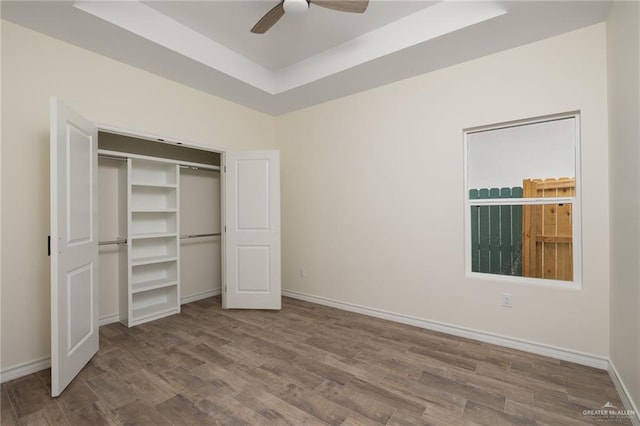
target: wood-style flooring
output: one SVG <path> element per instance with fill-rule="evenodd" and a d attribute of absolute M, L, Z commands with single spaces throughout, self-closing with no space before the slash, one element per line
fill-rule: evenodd
<path fill-rule="evenodd" d="M 50 370 L 1 384 L 1 425 L 23 424 L 28 425 L 208 425 L 212 424 L 369 425 L 554 425 L 607 424 L 606 419 L 583 415 L 584 410 L 600 409 L 607 401 L 623 410 L 622 403 L 605 371 L 501 347 L 377 319 L 284 297 L 282 311 L 224 311 L 218 297 L 183 305 L 181 314 L 128 329 L 119 323 L 100 328 L 100 350 L 59 398 L 50 398 Z"/>

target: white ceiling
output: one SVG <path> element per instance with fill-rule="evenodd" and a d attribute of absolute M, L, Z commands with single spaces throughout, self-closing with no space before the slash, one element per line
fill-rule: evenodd
<path fill-rule="evenodd" d="M 280 114 L 545 38 L 603 21 L 608 13 L 609 1 L 477 1 L 372 0 L 365 14 L 343 13 L 312 5 L 303 15 L 287 14 L 265 35 L 252 34 L 249 30 L 278 1 L 229 1 L 42 1 L 2 1 L 2 18 L 248 107 L 271 114 Z"/>
<path fill-rule="evenodd" d="M 309 11 L 301 15 L 285 15 L 273 28 L 263 35 L 252 34 L 249 30 L 264 14 L 277 4 L 278 0 L 262 1 L 145 1 L 144 4 L 234 51 L 271 71 L 275 71 L 339 45 L 347 41 L 406 16 L 435 3 L 424 1 L 373 1 L 365 14 L 342 13 L 312 5 Z"/>

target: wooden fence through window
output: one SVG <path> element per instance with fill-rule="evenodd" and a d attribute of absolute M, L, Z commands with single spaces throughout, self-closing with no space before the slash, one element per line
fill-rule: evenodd
<path fill-rule="evenodd" d="M 472 271 L 504 275 L 520 276 L 572 281 L 573 277 L 572 207 L 571 203 L 558 204 L 528 205 L 471 206 L 471 251 Z M 471 189 L 469 195 L 471 199 L 488 199 L 570 197 L 575 196 L 575 178 L 547 179 L 523 179 L 523 187 Z"/>
<path fill-rule="evenodd" d="M 523 211 L 523 276 L 559 280 L 571 281 L 573 278 L 572 203 L 559 204 L 525 205 Z M 573 197 L 575 193 L 575 178 L 564 178 L 552 179 L 524 179 L 523 184 L 523 198 Z"/>

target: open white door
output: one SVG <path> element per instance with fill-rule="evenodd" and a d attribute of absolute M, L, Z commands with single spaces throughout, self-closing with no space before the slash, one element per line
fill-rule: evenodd
<path fill-rule="evenodd" d="M 50 156 L 51 190 L 51 340 L 52 397 L 58 396 L 98 350 L 98 239 L 97 172 L 97 127 L 61 103 L 55 98 L 51 98 Z"/>
<path fill-rule="evenodd" d="M 227 309 L 245 308 L 252 309 L 281 309 L 280 180 L 279 151 L 256 151 L 256 152 L 225 153 L 224 185 L 225 219 L 226 224 L 224 270 L 223 307 Z"/>

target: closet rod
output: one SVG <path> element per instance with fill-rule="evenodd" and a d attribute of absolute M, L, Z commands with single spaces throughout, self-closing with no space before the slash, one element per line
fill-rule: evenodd
<path fill-rule="evenodd" d="M 186 169 L 197 170 L 209 171 L 216 172 L 220 172 L 220 170 L 203 168 L 202 167 L 194 166 L 180 165 L 180 168 Z"/>
<path fill-rule="evenodd" d="M 180 236 L 180 239 L 187 239 L 204 237 L 217 236 L 221 236 L 221 233 L 211 233 L 207 234 L 196 234 L 184 235 Z"/>
<path fill-rule="evenodd" d="M 126 158 L 111 156 L 102 154 L 98 154 L 98 158 L 109 159 L 111 160 L 124 161 L 126 162 L 127 160 Z"/>
<path fill-rule="evenodd" d="M 128 239 L 122 238 L 121 239 L 105 241 L 102 241 L 98 242 L 98 245 L 102 245 L 121 244 L 126 244 Z"/>

